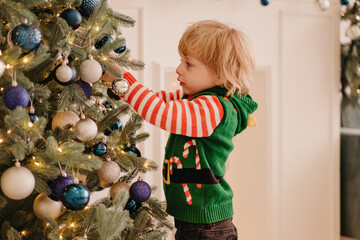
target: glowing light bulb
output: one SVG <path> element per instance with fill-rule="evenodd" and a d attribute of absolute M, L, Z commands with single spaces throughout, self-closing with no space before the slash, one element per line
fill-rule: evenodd
<path fill-rule="evenodd" d="M 60 147 L 57 149 L 59 152 L 63 152 L 61 148 Z"/>

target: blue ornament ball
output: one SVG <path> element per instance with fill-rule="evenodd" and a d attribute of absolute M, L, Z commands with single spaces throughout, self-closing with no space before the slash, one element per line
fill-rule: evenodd
<path fill-rule="evenodd" d="M 90 198 L 90 194 L 89 191 L 84 185 L 80 184 L 72 184 L 67 186 L 66 186 L 63 191 L 61 196 L 61 200 L 65 207 L 71 210 L 81 210 L 85 208 L 88 203 Z"/>
<path fill-rule="evenodd" d="M 29 95 L 26 89 L 20 86 L 15 86 L 6 90 L 3 96 L 3 98 L 5 105 L 8 109 L 13 110 L 18 106 L 25 108 L 28 106 L 30 99 Z"/>
<path fill-rule="evenodd" d="M 139 150 L 134 146 L 129 146 L 131 147 L 127 147 L 124 149 L 122 150 L 124 151 L 133 155 L 133 156 L 140 157 L 141 157 L 141 154 Z"/>
<path fill-rule="evenodd" d="M 261 5 L 266 6 L 270 3 L 270 0 L 261 0 Z"/>
<path fill-rule="evenodd" d="M 39 117 L 33 113 L 29 113 L 29 117 L 31 122 L 34 123 L 35 121 L 39 121 Z"/>
<path fill-rule="evenodd" d="M 130 198 L 134 200 L 135 202 L 140 203 L 141 203 L 148 200 L 150 198 L 151 194 L 151 189 L 149 185 L 144 181 L 139 180 L 139 181 L 134 182 L 131 186 L 129 191 L 130 195 Z"/>
<path fill-rule="evenodd" d="M 140 208 L 141 204 L 142 203 L 138 203 L 133 200 L 134 199 L 129 198 L 125 206 L 125 210 L 127 210 L 131 213 L 134 213 L 135 212 Z"/>
<path fill-rule="evenodd" d="M 20 24 L 13 29 L 11 35 L 11 40 L 14 44 L 19 46 L 25 50 L 33 50 L 39 47 L 41 43 L 42 39 L 42 35 L 39 29 L 36 27 L 32 25 L 28 24 Z"/>
<path fill-rule="evenodd" d="M 87 98 L 89 99 L 91 97 L 92 93 L 92 87 L 89 83 L 82 80 L 77 81 L 75 82 L 78 86 L 82 88 L 86 97 Z"/>
<path fill-rule="evenodd" d="M 69 177 L 65 176 L 58 176 L 53 182 L 52 180 L 51 186 L 52 192 L 49 197 L 52 199 L 56 201 L 59 201 L 61 198 L 64 188 L 74 183 L 73 179 Z"/>
<path fill-rule="evenodd" d="M 104 155 L 107 151 L 107 146 L 106 144 L 102 142 L 99 142 L 97 143 L 93 146 L 92 151 L 95 155 L 100 157 Z"/>
<path fill-rule="evenodd" d="M 123 44 L 123 45 L 116 49 L 114 51 L 119 54 L 123 53 L 126 49 L 126 44 Z"/>
<path fill-rule="evenodd" d="M 111 129 L 107 128 L 104 133 L 107 137 L 108 136 L 110 135 L 112 131 L 119 130 L 123 129 L 122 128 L 122 124 L 120 120 L 115 123 L 111 125 L 110 124 L 110 128 Z"/>
<path fill-rule="evenodd" d="M 72 77 L 69 81 L 65 82 L 62 82 L 57 79 L 56 74 L 55 74 L 57 69 L 62 65 L 60 64 L 53 70 L 51 74 L 52 74 L 54 80 L 59 84 L 65 86 L 69 85 L 74 82 L 77 76 L 77 72 L 75 68 L 72 64 L 68 63 L 67 66 L 71 68 L 72 72 Z"/>
<path fill-rule="evenodd" d="M 108 42 L 112 43 L 113 42 L 113 38 L 111 36 L 105 35 L 107 36 L 104 36 L 101 40 L 96 42 L 94 46 L 95 46 L 96 49 L 100 49 Z"/>
<path fill-rule="evenodd" d="M 116 100 L 120 100 L 120 97 L 115 94 L 110 87 L 109 89 L 108 87 L 107 92 L 108 96 L 112 99 Z"/>
<path fill-rule="evenodd" d="M 60 17 L 66 20 L 70 27 L 71 26 L 74 30 L 76 29 L 81 25 L 82 19 L 81 15 L 78 11 L 74 9 L 68 8 L 69 9 L 65 9 L 60 15 Z"/>
<path fill-rule="evenodd" d="M 349 0 L 341 0 L 341 4 L 343 5 L 347 5 L 349 2 Z"/>
<path fill-rule="evenodd" d="M 101 0 L 82 0 L 82 3 L 78 9 L 82 16 L 87 17 L 89 17 L 95 10 L 100 1 Z"/>

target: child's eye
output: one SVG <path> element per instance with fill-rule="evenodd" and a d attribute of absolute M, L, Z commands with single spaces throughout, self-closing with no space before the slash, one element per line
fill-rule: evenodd
<path fill-rule="evenodd" d="M 185 62 L 186 66 L 190 66 L 192 65 L 188 62 Z"/>

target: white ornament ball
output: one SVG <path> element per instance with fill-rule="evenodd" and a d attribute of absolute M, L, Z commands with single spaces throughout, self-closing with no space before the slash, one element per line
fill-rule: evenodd
<path fill-rule="evenodd" d="M 88 59 L 81 63 L 80 68 L 80 73 L 79 73 L 82 80 L 89 83 L 90 84 L 94 83 L 100 79 L 103 73 L 102 67 L 101 67 L 100 63 L 95 60 L 91 59 Z"/>
<path fill-rule="evenodd" d="M 24 199 L 30 195 L 33 191 L 35 186 L 35 180 L 34 176 L 31 171 L 24 167 L 20 166 L 20 163 L 17 162 L 14 166 L 4 171 L 1 177 L 1 189 L 6 196 L 11 199 L 15 200 L 19 200 Z"/>
<path fill-rule="evenodd" d="M 127 80 L 123 79 L 117 79 L 113 81 L 112 85 L 112 89 L 116 95 L 121 96 L 125 95 L 128 92 L 129 88 L 129 84 Z"/>
<path fill-rule="evenodd" d="M 69 124 L 72 125 L 76 124 L 80 119 L 78 115 L 75 113 L 71 111 L 63 111 L 57 113 L 52 120 L 52 130 L 54 131 L 56 127 L 58 127 L 62 129 L 67 125 Z"/>
<path fill-rule="evenodd" d="M 63 211 L 64 207 L 61 201 L 55 201 L 50 198 L 45 194 L 41 192 L 35 199 L 33 203 L 33 210 L 35 214 L 39 219 L 43 220 L 47 217 L 51 217 L 55 219 L 61 215 Z"/>
<path fill-rule="evenodd" d="M 322 10 L 325 10 L 329 8 L 330 6 L 330 1 L 328 0 L 318 0 L 319 5 Z"/>
<path fill-rule="evenodd" d="M 111 186 L 110 190 L 110 194 L 112 199 L 114 199 L 117 194 L 118 194 L 120 190 L 124 190 L 128 192 L 129 192 L 130 187 L 127 183 L 123 182 L 119 182 L 121 181 L 115 183 Z"/>
<path fill-rule="evenodd" d="M 59 81 L 64 83 L 68 82 L 72 79 L 73 75 L 73 72 L 71 68 L 65 64 L 63 64 L 59 67 L 58 67 L 55 73 L 56 77 Z"/>
<path fill-rule="evenodd" d="M 2 77 L 5 71 L 5 65 L 3 61 L 1 59 L 0 62 L 0 77 Z"/>
<path fill-rule="evenodd" d="M 104 188 L 110 187 L 115 181 L 119 179 L 121 171 L 119 166 L 116 162 L 109 160 L 107 160 L 103 162 L 102 167 L 98 170 L 98 174 L 100 181 L 100 186 Z"/>
<path fill-rule="evenodd" d="M 84 141 L 89 141 L 95 138 L 97 134 L 98 128 L 96 124 L 92 119 L 88 118 L 84 119 L 82 119 L 77 122 L 75 126 L 75 128 L 77 135 L 76 135 L 79 140 Z"/>
<path fill-rule="evenodd" d="M 354 24 L 354 25 L 349 26 L 349 28 L 347 28 L 346 33 L 345 31 L 346 36 L 350 38 L 351 40 L 355 40 L 360 38 L 360 29 L 358 25 Z"/>

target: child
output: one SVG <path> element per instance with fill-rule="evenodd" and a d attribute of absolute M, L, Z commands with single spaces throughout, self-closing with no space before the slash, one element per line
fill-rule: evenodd
<path fill-rule="evenodd" d="M 250 114 L 257 109 L 257 103 L 248 95 L 254 72 L 254 62 L 245 37 L 240 31 L 219 22 L 211 20 L 204 20 L 196 23 L 187 28 L 180 41 L 178 47 L 181 61 L 176 71 L 179 83 L 182 89 L 170 94 L 164 92 L 154 93 L 136 81 L 134 77 L 119 66 L 130 86 L 128 91 L 123 97 L 145 120 L 171 133 L 166 146 L 163 173 L 164 188 L 167 204 L 167 212 L 175 218 L 175 225 L 177 229 L 175 239 L 193 240 L 200 239 L 237 239 L 237 231 L 232 222 L 233 212 L 232 198 L 233 193 L 229 185 L 223 178 L 225 171 L 225 163 L 233 147 L 232 138 L 246 128 Z M 115 78 L 106 74 L 102 80 L 111 81 Z"/>

